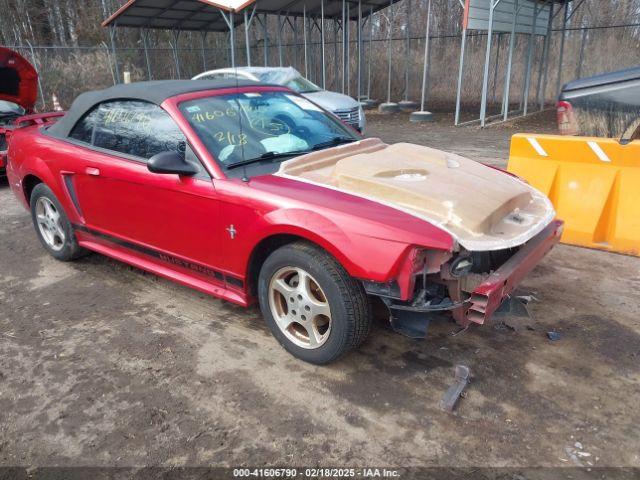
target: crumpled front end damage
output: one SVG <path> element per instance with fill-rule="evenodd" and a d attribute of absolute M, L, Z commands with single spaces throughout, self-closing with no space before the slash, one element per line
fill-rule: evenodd
<path fill-rule="evenodd" d="M 457 323 L 465 329 L 472 323 L 481 324 L 488 320 L 524 278 L 560 240 L 564 223 L 560 220 L 554 220 L 537 235 L 521 246 L 502 250 L 473 252 L 462 249 L 458 252 L 449 252 L 413 249 L 403 263 L 397 278 L 388 285 L 364 281 L 365 290 L 371 295 L 380 297 L 390 310 L 392 324 L 397 331 L 416 338 L 424 337 L 432 314 L 450 312 Z"/>
<path fill-rule="evenodd" d="M 277 175 L 343 192 L 372 201 L 410 215 L 437 227 L 451 236 L 455 246 L 449 252 L 417 248 L 411 248 L 390 283 L 382 284 L 365 280 L 365 289 L 371 295 L 381 297 L 390 310 L 394 327 L 404 333 L 426 331 L 430 313 L 449 311 L 463 328 L 473 323 L 482 324 L 491 316 L 522 279 L 560 239 L 562 221 L 554 221 L 555 212 L 548 198 L 518 178 L 457 155 L 418 145 L 406 144 L 386 145 L 378 139 L 367 139 L 340 147 L 301 156 L 283 163 Z"/>

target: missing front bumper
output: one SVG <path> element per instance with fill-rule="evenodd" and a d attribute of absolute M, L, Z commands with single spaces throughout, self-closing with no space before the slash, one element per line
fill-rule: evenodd
<path fill-rule="evenodd" d="M 483 281 L 470 294 L 461 292 L 459 281 L 449 279 L 446 283 L 449 288 L 449 297 L 440 297 L 439 303 L 433 303 L 433 296 L 421 295 L 425 290 L 417 294 L 412 301 L 407 302 L 394 298 L 382 298 L 389 310 L 391 318 L 391 324 L 394 330 L 412 338 L 424 338 L 431 320 L 443 313 L 452 314 L 457 323 L 466 328 L 471 323 L 483 324 L 489 319 L 514 290 L 522 280 L 544 257 L 559 241 L 563 228 L 563 221 L 557 220 L 552 222 L 541 232 L 523 246 Z"/>
<path fill-rule="evenodd" d="M 466 318 L 471 322 L 482 324 L 498 309 L 504 300 L 517 286 L 521 281 L 546 255 L 559 241 L 563 230 L 564 221 L 554 220 L 544 230 L 525 245 L 499 268 L 495 271 L 480 285 L 473 291 L 470 300 L 470 306 L 466 313 Z"/>

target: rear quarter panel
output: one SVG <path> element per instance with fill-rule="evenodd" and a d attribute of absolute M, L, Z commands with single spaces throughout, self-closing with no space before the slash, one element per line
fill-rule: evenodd
<path fill-rule="evenodd" d="M 65 164 L 73 161 L 75 146 L 44 135 L 41 131 L 42 126 L 32 126 L 13 130 L 8 151 L 8 157 L 7 174 L 10 185 L 15 195 L 28 210 L 29 202 L 25 188 L 25 179 L 29 176 L 35 176 L 47 185 L 53 191 L 72 221 L 76 221 L 74 209 L 70 205 L 69 199 L 63 186 L 62 174 Z"/>

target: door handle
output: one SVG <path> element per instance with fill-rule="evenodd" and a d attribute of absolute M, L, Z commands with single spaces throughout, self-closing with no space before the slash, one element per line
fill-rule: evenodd
<path fill-rule="evenodd" d="M 99 176 L 100 174 L 100 170 L 97 168 L 91 167 L 87 167 L 85 170 L 86 174 L 94 176 Z"/>

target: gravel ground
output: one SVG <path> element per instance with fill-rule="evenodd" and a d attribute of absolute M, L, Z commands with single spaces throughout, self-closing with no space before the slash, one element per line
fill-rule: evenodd
<path fill-rule="evenodd" d="M 453 337 L 454 323 L 433 323 L 428 340 L 414 341 L 391 332 L 380 318 L 363 348 L 329 367 L 316 367 L 297 361 L 280 348 L 268 332 L 256 308 L 244 310 L 95 254 L 74 263 L 57 263 L 39 246 L 29 216 L 12 196 L 5 181 L 0 184 L 0 466 L 133 466 L 260 465 L 500 467 L 566 467 L 576 465 L 603 467 L 640 467 L 640 395 L 640 259 L 560 245 L 524 280 L 523 289 L 538 298 L 530 304 L 530 326 L 507 319 L 516 330 L 499 323 L 471 329 Z M 390 141 L 411 141 L 445 149 L 504 166 L 511 132 L 523 130 L 552 131 L 549 113 L 512 126 L 454 129 L 448 116 L 440 116 L 435 124 L 410 125 L 405 114 L 386 118 L 370 114 L 368 133 Z M 469 366 L 474 379 L 454 414 L 443 413 L 437 405 L 453 378 L 453 367 L 460 362 Z M 546 331 L 560 332 L 560 341 L 549 341 Z"/>

